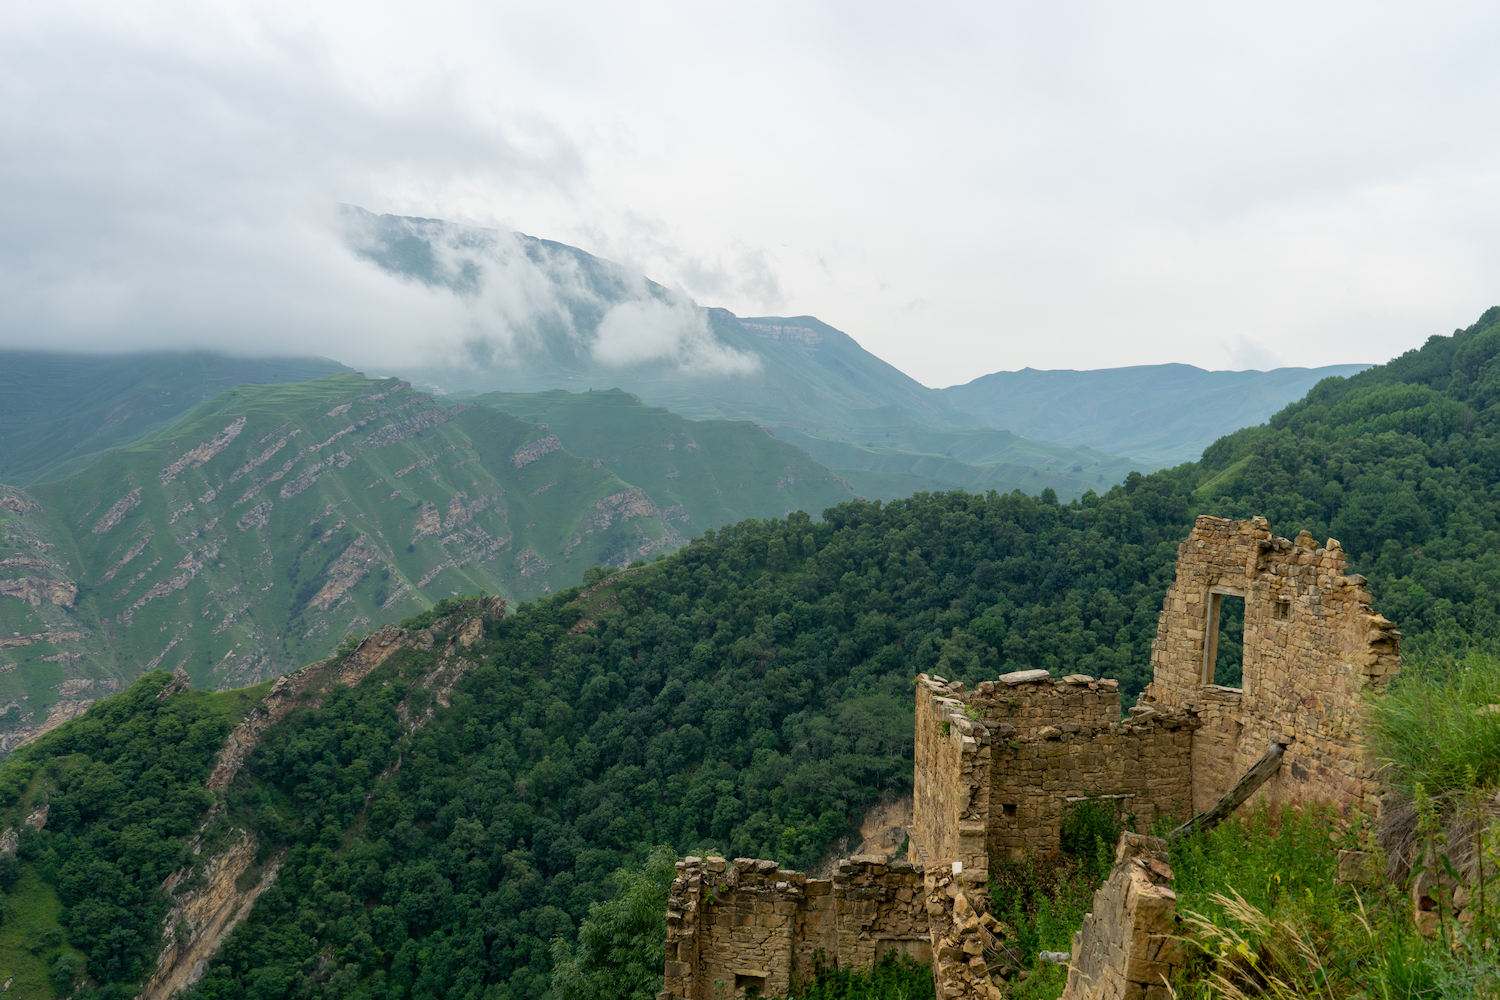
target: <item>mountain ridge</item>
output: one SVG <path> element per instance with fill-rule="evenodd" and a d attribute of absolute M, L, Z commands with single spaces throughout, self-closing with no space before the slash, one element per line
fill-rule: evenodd
<path fill-rule="evenodd" d="M 307 381 L 353 369 L 329 359 L 313 357 L 238 357 L 216 351 L 156 351 L 86 354 L 8 349 L 0 350 L 0 481 L 17 487 L 60 477 L 84 467 L 110 449 L 127 446 L 225 390 L 240 384 L 271 384 Z"/>
<path fill-rule="evenodd" d="M 619 566 L 677 548 L 693 535 L 749 517 L 775 517 L 797 509 L 821 510 L 852 496 L 848 484 L 798 450 L 749 423 L 689 421 L 616 392 L 547 401 L 505 399 L 556 421 L 527 420 L 484 400 L 439 403 L 399 379 L 375 380 L 349 373 L 303 383 L 237 387 L 71 475 L 24 490 L 0 489 L 0 753 L 84 712 L 90 702 L 156 667 L 183 669 L 199 687 L 253 684 L 328 654 L 343 636 L 411 615 L 455 593 L 485 590 L 512 600 L 528 600 L 577 583 L 590 566 Z"/>
<path fill-rule="evenodd" d="M 1182 363 L 1103 369 L 1025 369 L 992 373 L 940 390 L 948 399 L 981 417 L 989 426 L 1005 428 L 1023 437 L 1074 446 L 1083 446 L 1162 465 L 1194 460 L 1214 441 L 1241 428 L 1262 423 L 1327 377 L 1348 377 L 1373 366 L 1352 364 L 1307 368 L 1286 367 L 1269 370 L 1211 371 Z"/>
<path fill-rule="evenodd" d="M 320 692 L 267 730 L 220 797 L 205 787 L 226 737 L 266 691 L 185 691 L 160 671 L 0 763 L 0 824 L 16 832 L 17 854 L 0 854 L 6 919 L 0 923 L 0 955 L 18 970 L 21 999 L 132 994 L 160 963 L 171 903 L 162 884 L 189 886 L 239 849 L 237 892 L 268 887 L 203 968 L 194 1000 L 285 1000 L 304 994 L 425 998 L 453 984 L 491 1000 L 544 996 L 551 972 L 617 870 L 661 843 L 688 854 L 771 858 L 801 869 L 851 833 L 865 808 L 911 787 L 912 677 L 920 671 L 973 684 L 1021 666 L 1117 679 L 1128 697 L 1148 681 L 1163 602 L 1194 518 L 1267 516 L 1278 533 L 1338 538 L 1381 611 L 1401 626 L 1403 654 L 1430 654 L 1443 666 L 1470 651 L 1500 649 L 1500 363 L 1500 307 L 1469 328 L 1349 379 L 1325 380 L 1267 422 L 1215 441 L 1200 460 L 1142 476 L 1071 504 L 1019 494 L 932 493 L 889 504 L 847 501 L 816 522 L 805 515 L 742 522 L 702 536 L 665 559 L 505 610 L 450 598 L 370 642 L 400 646 L 360 683 Z M 102 503 L 76 522 L 87 532 L 115 509 Z M 361 651 L 352 641 L 334 658 L 329 675 Z M 149 465 L 153 477 L 190 450 Z"/>

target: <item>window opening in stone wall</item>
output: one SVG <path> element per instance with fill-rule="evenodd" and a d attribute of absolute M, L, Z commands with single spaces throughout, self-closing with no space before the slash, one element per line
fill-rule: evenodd
<path fill-rule="evenodd" d="M 1017 815 L 1017 804 L 1002 804 L 1003 815 L 1008 818 L 1015 818 Z"/>
<path fill-rule="evenodd" d="M 735 972 L 735 993 L 737 997 L 755 998 L 763 995 L 769 972 Z"/>
<path fill-rule="evenodd" d="M 1069 799 L 1064 803 L 1060 827 L 1060 848 L 1063 853 L 1088 862 L 1097 860 L 1103 865 L 1103 859 L 1111 857 L 1123 829 L 1131 824 L 1124 813 L 1128 798 L 1121 794 Z"/>
<path fill-rule="evenodd" d="M 1277 600 L 1272 602 L 1272 616 L 1273 620 L 1289 620 L 1290 601 L 1284 600 Z"/>
<path fill-rule="evenodd" d="M 1212 594 L 1211 598 L 1210 623 L 1204 682 L 1232 688 L 1242 688 L 1243 672 L 1244 598 L 1226 594 Z"/>

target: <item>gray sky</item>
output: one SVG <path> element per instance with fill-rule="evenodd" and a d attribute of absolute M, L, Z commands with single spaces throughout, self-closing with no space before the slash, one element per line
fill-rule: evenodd
<path fill-rule="evenodd" d="M 393 281 L 347 252 L 333 223 L 337 203 L 526 231 L 629 264 L 699 301 L 745 313 L 815 314 L 928 385 L 949 385 L 998 369 L 1099 367 L 1178 361 L 1219 369 L 1381 360 L 1472 321 L 1500 296 L 1500 99 L 1491 68 L 1500 10 L 1492 4 L 922 4 L 292 3 L 10 3 L 0 27 L 0 344 L 101 349 L 194 344 L 237 350 L 319 352 L 353 363 L 398 365 L 456 343 L 476 321 L 449 297 Z"/>

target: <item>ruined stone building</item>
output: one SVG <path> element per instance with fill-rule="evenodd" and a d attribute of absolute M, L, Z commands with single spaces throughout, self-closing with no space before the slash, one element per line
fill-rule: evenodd
<path fill-rule="evenodd" d="M 1016 671 L 975 687 L 921 674 L 916 687 L 914 809 L 906 860 L 861 857 L 843 863 L 830 883 L 779 870 L 772 862 L 689 859 L 680 865 L 669 905 L 665 999 L 706 1000 L 742 996 L 751 988 L 775 995 L 810 975 L 815 952 L 844 967 L 864 965 L 891 948 L 934 960 L 942 997 L 991 996 L 982 955 L 987 942 L 988 874 L 993 859 L 1058 853 L 1063 816 L 1073 804 L 1088 800 L 1109 803 L 1143 832 L 1163 816 L 1177 823 L 1210 809 L 1273 744 L 1285 747 L 1280 767 L 1251 801 L 1330 803 L 1348 817 L 1373 816 L 1378 808 L 1376 769 L 1363 741 L 1362 702 L 1399 670 L 1399 631 L 1371 608 L 1365 577 L 1350 573 L 1337 540 L 1319 546 L 1306 531 L 1291 540 L 1274 536 L 1264 518 L 1236 521 L 1203 516 L 1179 549 L 1176 579 L 1167 592 L 1151 654 L 1153 680 L 1123 721 L 1117 683 L 1079 675 L 1055 679 L 1042 670 Z M 1243 599 L 1242 677 L 1238 688 L 1215 683 L 1220 606 L 1227 597 Z M 1136 848 L 1120 857 L 1142 886 L 1161 882 Z"/>

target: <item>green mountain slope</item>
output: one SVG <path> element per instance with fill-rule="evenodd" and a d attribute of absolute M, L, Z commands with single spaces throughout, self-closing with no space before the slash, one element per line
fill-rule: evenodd
<path fill-rule="evenodd" d="M 559 390 L 532 394 L 490 393 L 469 398 L 464 403 L 485 403 L 558 433 L 572 453 L 594 458 L 623 480 L 646 489 L 666 517 L 685 536 L 741 520 L 749 511 L 779 517 L 795 510 L 817 512 L 851 497 L 850 486 L 798 448 L 777 440 L 752 423 L 717 420 L 688 420 L 665 409 L 648 406 L 632 395 L 618 390 L 576 393 Z"/>
<path fill-rule="evenodd" d="M 84 467 L 103 452 L 130 443 L 228 388 L 241 384 L 266 384 L 307 381 L 350 370 L 341 364 L 321 358 L 237 358 L 210 352 L 152 352 L 111 355 L 82 355 L 6 350 L 0 352 L 0 482 L 16 486 L 57 478 Z"/>
<path fill-rule="evenodd" d="M 1328 376 L 1348 377 L 1370 366 L 1338 365 L 1319 368 L 1281 368 L 1269 371 L 1206 371 L 1189 365 L 1169 364 L 1094 370 L 1025 370 L 990 374 L 941 391 L 953 403 L 995 427 L 1004 428 L 1026 438 L 1094 448 L 1163 465 L 1195 460 L 1211 442 L 1240 428 L 1260 424 Z"/>
<path fill-rule="evenodd" d="M 1013 435 L 997 434 L 938 391 L 926 387 L 862 348 L 852 337 L 813 317 L 738 317 L 724 309 L 700 310 L 649 279 L 572 247 L 521 235 L 452 225 L 441 221 L 375 215 L 349 210 L 359 252 L 395 276 L 469 296 L 482 295 L 487 283 L 505 284 L 518 271 L 553 291 L 546 319 L 510 339 L 504 349 L 477 349 L 461 363 L 408 372 L 415 381 L 456 397 L 490 391 L 519 392 L 619 388 L 688 418 L 748 421 L 769 427 L 826 465 L 855 473 L 871 496 L 907 495 L 900 485 L 912 480 L 920 490 L 968 483 L 1038 492 L 1049 485 L 1067 499 L 1118 481 L 1130 470 L 1151 471 L 1161 463 L 1121 460 L 1037 441 L 1018 445 Z M 612 314 L 638 315 L 643 302 L 661 310 L 656 326 L 683 321 L 678 306 L 703 326 L 677 350 L 626 361 L 601 347 Z M 839 450 L 838 444 L 865 448 L 878 439 L 880 457 Z M 1091 471 L 1086 477 L 1067 471 L 1080 464 Z M 959 459 L 948 468 L 932 457 Z M 1017 466 L 974 470 L 963 465 Z"/>
<path fill-rule="evenodd" d="M 257 682 L 329 653 L 342 637 L 413 613 L 444 597 L 481 590 L 525 600 L 577 582 L 587 567 L 649 558 L 723 523 L 829 506 L 852 495 L 847 484 L 794 448 L 744 423 L 688 421 L 619 393 L 500 397 L 445 407 L 401 382 L 341 375 L 306 383 L 232 389 L 156 434 L 103 457 L 80 473 L 24 491 L 0 487 L 0 752 L 83 710 L 89 702 L 156 666 L 184 668 L 198 686 L 223 687 Z"/>
<path fill-rule="evenodd" d="M 182 787 L 207 770 L 201 745 L 217 724 L 208 714 L 164 722 L 182 696 L 156 697 L 167 677 L 156 673 L 117 710 L 107 701 L 0 764 L 0 823 L 16 828 L 44 802 L 58 802 L 60 822 L 22 834 L 15 860 L 0 859 L 7 914 L 35 914 L 43 934 L 0 934 L 0 964 L 31 969 L 27 998 L 73 995 L 111 981 L 127 996 L 157 956 L 161 900 L 143 877 L 140 899 L 113 903 L 116 925 L 142 928 L 139 940 L 99 933 L 105 888 L 128 875 L 115 814 L 98 810 L 101 792 L 120 814 L 150 815 L 169 793 L 184 813 L 132 841 L 205 876 L 222 843 L 248 843 L 257 866 L 242 877 L 248 888 L 277 873 L 246 919 L 223 943 L 193 995 L 208 1000 L 326 995 L 416 998 L 455 988 L 476 996 L 539 997 L 549 977 L 553 937 L 572 940 L 608 869 L 657 843 L 807 864 L 838 839 L 877 795 L 904 792 L 911 777 L 911 676 L 924 670 L 971 682 L 1025 666 L 1118 677 L 1129 695 L 1144 685 L 1159 611 L 1179 545 L 1197 513 L 1268 516 L 1279 534 L 1336 532 L 1376 595 L 1376 607 L 1401 625 L 1407 650 L 1500 640 L 1500 308 L 1470 328 L 1349 379 L 1329 379 L 1267 423 L 1216 441 L 1201 460 L 1140 477 L 1078 503 L 1052 504 L 1021 494 L 943 493 L 887 504 L 850 501 L 812 519 L 755 520 L 710 533 L 657 563 L 515 608 L 506 619 L 467 624 L 482 605 L 450 602 L 410 623 L 401 652 L 354 687 L 337 688 L 270 727 L 213 812 L 206 793 L 192 807 Z M 147 780 L 137 759 L 157 747 L 173 750 L 174 772 Z M 191 854 L 192 831 L 207 818 L 204 855 Z M 155 742 L 125 754 L 118 748 L 148 730 Z M 45 969 L 66 954 L 65 977 Z"/>
<path fill-rule="evenodd" d="M 856 493 L 869 499 L 895 499 L 912 494 L 913 489 L 1021 490 L 1033 494 L 1049 488 L 1065 501 L 1077 498 L 1091 490 L 1098 492 L 1124 479 L 1132 471 L 1153 471 L 1160 466 L 1136 460 L 1122 459 L 1088 448 L 1067 448 L 1021 438 L 1006 431 L 987 429 L 945 431 L 904 422 L 873 423 L 847 429 L 854 442 L 808 433 L 796 428 L 779 427 L 775 432 L 854 484 Z"/>
<path fill-rule="evenodd" d="M 323 655 L 347 632 L 414 612 L 445 595 L 476 589 L 526 596 L 574 581 L 586 566 L 645 557 L 683 541 L 644 492 L 562 449 L 556 437 L 490 407 L 442 407 L 396 381 L 376 382 L 350 375 L 290 386 L 242 387 L 225 393 L 162 433 L 104 457 L 85 471 L 27 493 L 40 510 L 4 510 L 6 570 L 78 589 L 75 601 L 0 599 L 4 630 L 37 638 L 2 654 L 14 666 L 0 676 L 0 696 L 19 711 L 18 723 L 36 724 L 59 702 L 105 690 L 159 664 L 186 669 L 200 686 L 256 682 Z"/>

